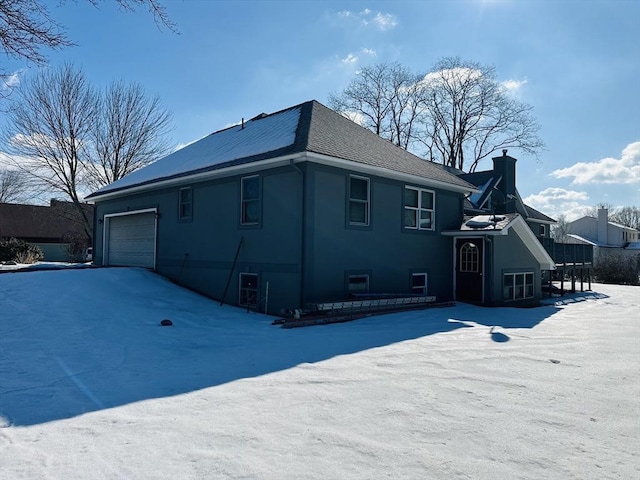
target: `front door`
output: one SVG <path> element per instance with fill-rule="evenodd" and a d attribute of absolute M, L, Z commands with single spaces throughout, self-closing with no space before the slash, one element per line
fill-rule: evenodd
<path fill-rule="evenodd" d="M 482 238 L 458 238 L 456 241 L 456 300 L 474 303 L 482 303 L 483 299 L 483 242 Z"/>

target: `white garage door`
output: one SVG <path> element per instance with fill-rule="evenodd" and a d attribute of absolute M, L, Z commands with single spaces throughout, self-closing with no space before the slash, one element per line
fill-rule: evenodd
<path fill-rule="evenodd" d="M 131 266 L 151 268 L 155 268 L 156 216 L 155 212 L 144 212 L 146 213 L 131 214 L 119 216 L 110 216 L 108 222 L 107 264 L 114 266 Z"/>

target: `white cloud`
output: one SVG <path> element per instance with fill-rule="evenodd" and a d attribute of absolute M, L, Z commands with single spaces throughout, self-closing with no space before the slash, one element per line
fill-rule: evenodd
<path fill-rule="evenodd" d="M 359 112 L 351 111 L 346 111 L 341 113 L 345 117 L 362 126 L 364 126 L 365 120 L 363 114 Z"/>
<path fill-rule="evenodd" d="M 0 78 L 0 89 L 10 89 L 15 87 L 20 84 L 20 76 L 25 70 L 21 69 L 16 71 L 11 74 L 1 77 Z"/>
<path fill-rule="evenodd" d="M 393 14 L 381 12 L 379 11 L 375 13 L 367 8 L 359 12 L 355 12 L 348 10 L 343 10 L 336 13 L 336 17 L 340 20 L 355 20 L 365 27 L 369 27 L 370 26 L 382 31 L 386 31 L 395 28 L 398 24 L 398 20 Z"/>
<path fill-rule="evenodd" d="M 362 51 L 363 54 L 373 57 L 376 56 L 377 52 L 375 50 L 367 48 L 363 48 Z"/>
<path fill-rule="evenodd" d="M 389 14 L 385 14 L 378 12 L 375 16 L 373 20 L 375 25 L 381 30 L 388 30 L 396 27 L 398 23 L 396 19 L 393 15 Z"/>
<path fill-rule="evenodd" d="M 571 185 L 590 184 L 632 184 L 640 181 L 640 141 L 629 144 L 622 152 L 622 156 L 618 159 L 609 157 L 592 162 L 579 162 L 569 167 L 553 171 L 551 175 L 556 178 L 572 178 Z"/>
<path fill-rule="evenodd" d="M 570 221 L 578 218 L 584 215 L 587 210 L 591 208 L 587 192 L 580 191 L 568 190 L 562 188 L 550 187 L 536 194 L 531 195 L 523 199 L 524 203 L 553 218 L 563 215 Z"/>
<path fill-rule="evenodd" d="M 502 81 L 501 86 L 508 92 L 513 93 L 519 91 L 522 86 L 527 83 L 527 80 L 520 80 L 508 79 L 510 80 Z"/>
<path fill-rule="evenodd" d="M 425 87 L 430 87 L 445 83 L 461 83 L 469 79 L 478 78 L 482 77 L 482 72 L 477 69 L 472 69 L 464 67 L 457 67 L 450 69 L 445 69 L 429 73 L 419 83 Z"/>
<path fill-rule="evenodd" d="M 341 62 L 348 65 L 356 63 L 358 61 L 358 57 L 350 53 L 345 58 L 341 59 Z"/>

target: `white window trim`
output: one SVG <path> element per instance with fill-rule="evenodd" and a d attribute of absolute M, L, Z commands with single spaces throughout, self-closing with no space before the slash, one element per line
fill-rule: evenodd
<path fill-rule="evenodd" d="M 349 225 L 358 226 L 370 226 L 370 202 L 371 198 L 370 183 L 370 179 L 366 177 L 354 175 L 349 175 L 349 196 L 348 200 L 349 204 L 349 209 L 347 213 L 350 217 L 350 208 L 351 202 L 360 203 L 364 203 L 366 207 L 365 214 L 365 222 L 353 222 L 349 217 Z M 366 200 L 354 199 L 351 195 L 351 179 L 365 180 L 367 184 L 367 196 Z"/>
<path fill-rule="evenodd" d="M 418 192 L 418 207 L 411 207 L 404 204 L 404 195 L 403 198 L 403 225 L 405 229 L 414 230 L 431 231 L 435 231 L 435 222 L 436 200 L 435 191 L 427 189 L 405 185 L 405 190 L 413 190 Z M 404 210 L 411 210 L 417 212 L 416 223 L 415 227 L 404 225 Z M 421 228 L 420 223 L 420 211 L 426 211 L 431 212 L 431 228 Z M 423 208 L 422 205 L 422 192 L 427 192 L 431 194 L 433 199 L 433 209 Z"/>
<path fill-rule="evenodd" d="M 541 223 L 539 232 L 540 236 L 546 236 L 546 225 Z"/>
<path fill-rule="evenodd" d="M 411 287 L 412 293 L 414 293 L 412 289 L 417 288 L 413 286 L 413 281 L 414 277 L 419 276 L 423 276 L 424 278 L 424 290 L 422 294 L 426 296 L 428 293 L 428 274 L 423 272 L 415 272 L 417 273 L 412 273 L 411 281 Z"/>
<path fill-rule="evenodd" d="M 251 175 L 249 176 L 241 177 L 240 183 L 241 187 L 240 200 L 240 225 L 260 225 L 262 217 L 261 211 L 259 215 L 258 221 L 245 221 L 244 216 L 244 209 L 245 201 L 257 201 L 260 209 L 261 209 L 261 194 L 260 175 Z M 253 178 L 258 178 L 258 198 L 256 199 L 244 200 L 244 181 Z"/>
<path fill-rule="evenodd" d="M 530 299 L 535 297 L 535 275 L 533 271 L 529 271 L 525 272 L 521 272 L 503 273 L 503 283 L 502 288 L 504 289 L 505 284 L 504 277 L 511 276 L 513 277 L 512 286 L 512 297 L 508 299 L 504 298 L 504 293 L 503 296 L 503 300 L 508 302 L 511 301 L 518 301 L 523 300 Z M 516 288 L 516 276 L 521 276 L 519 275 L 523 276 L 523 287 L 524 289 L 522 298 L 515 298 Z M 530 285 L 533 287 L 531 296 L 527 296 L 527 290 L 526 275 L 532 275 L 533 281 Z"/>

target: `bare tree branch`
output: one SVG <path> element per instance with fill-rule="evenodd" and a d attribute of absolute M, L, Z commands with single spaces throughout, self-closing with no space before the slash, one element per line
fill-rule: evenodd
<path fill-rule="evenodd" d="M 90 85 L 82 71 L 70 65 L 55 70 L 43 70 L 27 81 L 17 92 L 19 96 L 8 111 L 7 124 L 1 137 L 8 146 L 8 155 L 21 160 L 15 164 L 43 189 L 61 193 L 75 205 L 79 215 L 83 219 L 87 238 L 92 236 L 91 226 L 83 201 L 83 194 L 90 190 L 110 183 L 165 154 L 168 150 L 165 138 L 171 117 L 162 106 L 158 97 L 147 98 L 139 85 L 128 86 L 121 82 L 112 84 L 103 94 Z"/>
<path fill-rule="evenodd" d="M 478 163 L 496 151 L 506 148 L 516 148 L 536 157 L 544 145 L 538 136 L 539 126 L 532 114 L 532 107 L 510 97 L 496 80 L 494 68 L 471 62 L 464 62 L 458 58 L 444 58 L 426 75 L 417 76 L 398 64 L 380 64 L 364 68 L 342 93 L 330 95 L 329 100 L 330 107 L 348 116 L 360 118 L 362 125 L 407 150 L 417 150 L 419 145 L 426 149 L 426 159 L 463 170 L 475 171 Z"/>

